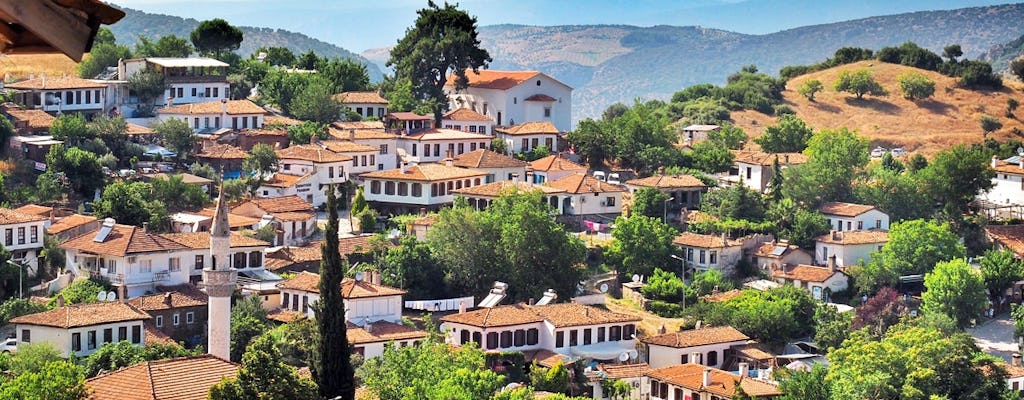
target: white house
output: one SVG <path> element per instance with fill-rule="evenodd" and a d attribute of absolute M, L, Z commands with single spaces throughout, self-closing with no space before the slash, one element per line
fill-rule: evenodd
<path fill-rule="evenodd" d="M 388 113 L 387 109 L 389 102 L 376 92 L 365 91 L 363 92 L 343 92 L 335 95 L 334 99 L 338 101 L 343 106 L 354 112 L 364 118 L 375 117 L 379 119 L 384 117 Z"/>
<path fill-rule="evenodd" d="M 416 213 L 421 208 L 435 210 L 444 205 L 451 204 L 454 199 L 455 190 L 484 184 L 488 171 L 455 167 L 450 159 L 446 164 L 422 164 L 411 166 L 404 165 L 400 168 L 396 169 L 366 173 L 362 175 L 365 200 L 384 213 L 393 212 Z"/>
<path fill-rule="evenodd" d="M 31 214 L 5 208 L 0 208 L 0 231 L 3 235 L 1 244 L 3 248 L 10 252 L 13 260 L 27 265 L 31 274 L 38 266 L 38 258 L 44 244 L 43 238 L 47 228 L 50 224 L 49 217 Z"/>
<path fill-rule="evenodd" d="M 612 218 L 622 212 L 623 198 L 626 189 L 622 186 L 601 181 L 591 176 L 583 174 L 574 174 L 553 181 L 549 181 L 543 184 L 565 192 L 558 195 L 562 204 L 558 208 L 563 215 L 604 215 Z"/>
<path fill-rule="evenodd" d="M 550 121 L 562 132 L 572 131 L 572 88 L 543 73 L 535 71 L 503 71 L 482 69 L 475 73 L 471 70 L 466 71 L 468 87 L 456 91 L 456 75 L 449 76 L 444 89 L 449 99 L 449 109 L 467 108 L 484 115 L 493 117 L 497 126 L 508 126 L 529 121 Z"/>
<path fill-rule="evenodd" d="M 181 104 L 212 102 L 230 98 L 230 85 L 227 79 L 227 71 L 229 64 L 215 59 L 203 57 L 177 58 L 149 58 L 121 60 L 118 64 L 118 80 L 126 81 L 138 72 L 151 71 L 163 76 L 168 88 L 162 97 L 156 100 L 156 105 L 160 106 L 167 105 L 166 98 L 174 98 L 173 103 Z M 128 104 L 137 101 L 134 96 L 129 95 Z"/>
<path fill-rule="evenodd" d="M 486 149 L 492 140 L 492 136 L 480 133 L 465 132 L 442 128 L 428 130 L 398 138 L 398 143 L 404 154 L 399 154 L 405 162 L 417 163 L 436 162 L 480 149 Z"/>
<path fill-rule="evenodd" d="M 731 326 L 708 327 L 663 334 L 644 338 L 640 340 L 648 346 L 648 363 L 651 368 L 660 368 L 680 364 L 693 363 L 711 367 L 724 368 L 726 357 L 732 347 L 747 344 L 750 338 Z"/>
<path fill-rule="evenodd" d="M 348 172 L 351 168 L 353 157 L 337 153 L 318 144 L 306 144 L 304 145 L 295 145 L 275 151 L 278 159 L 278 170 L 277 174 L 279 182 L 274 186 L 260 187 L 257 191 L 262 197 L 277 197 L 295 195 L 304 199 L 315 207 L 319 207 L 326 203 L 326 194 L 325 189 L 328 185 L 345 183 L 348 179 Z M 279 175 L 289 175 L 297 178 L 289 180 Z"/>
<path fill-rule="evenodd" d="M 355 123 L 335 122 L 328 128 L 328 132 L 333 138 L 375 148 L 378 152 L 353 160 L 353 167 L 371 167 L 375 166 L 377 171 L 399 167 L 398 150 L 398 135 L 386 132 L 380 122 L 363 122 Z M 362 125 L 371 125 L 375 128 L 363 129 L 357 129 L 352 126 L 356 124 Z"/>
<path fill-rule="evenodd" d="M 221 129 L 262 129 L 264 125 L 264 116 L 268 113 L 263 108 L 248 100 L 230 100 L 223 99 L 219 100 L 179 105 L 169 105 L 156 111 L 158 119 L 162 121 L 173 118 L 184 120 L 194 131 L 209 131 Z"/>
<path fill-rule="evenodd" d="M 888 230 L 890 222 L 888 215 L 875 207 L 870 205 L 864 205 L 852 203 L 836 202 L 829 202 L 820 206 L 818 209 L 829 221 L 829 225 L 834 229 L 841 232 L 844 231 L 873 229 Z"/>
<path fill-rule="evenodd" d="M 558 139 L 560 132 L 551 121 L 531 121 L 508 127 L 500 128 L 495 130 L 497 137 L 504 141 L 509 151 L 514 154 L 529 152 L 540 146 L 545 146 L 550 152 L 555 153 L 559 152 L 558 143 Z"/>
<path fill-rule="evenodd" d="M 721 236 L 698 234 L 690 232 L 685 232 L 673 239 L 673 243 L 680 247 L 686 261 L 685 272 L 690 273 L 694 271 L 701 272 L 713 269 L 718 270 L 728 277 L 733 274 L 736 264 L 743 258 L 743 242 L 729 239 L 723 235 Z"/>
<path fill-rule="evenodd" d="M 689 146 L 694 145 L 707 139 L 710 132 L 719 131 L 721 128 L 717 125 L 708 125 L 694 124 L 684 127 L 682 130 L 682 144 Z"/>
<path fill-rule="evenodd" d="M 231 209 L 231 214 L 236 214 L 261 219 L 260 226 L 264 226 L 269 223 L 273 223 L 278 230 L 278 236 L 274 242 L 278 245 L 300 245 L 308 240 L 315 232 L 317 228 L 315 208 L 311 204 L 298 196 L 292 195 L 272 198 L 254 198 Z"/>
<path fill-rule="evenodd" d="M 114 343 L 126 341 L 138 346 L 143 346 L 146 341 L 146 334 L 143 323 L 151 318 L 148 314 L 132 306 L 118 301 L 64 306 L 34 314 L 26 315 L 11 319 L 9 323 L 14 324 L 19 344 L 30 344 L 47 343 L 52 345 L 62 357 L 86 357 L 93 353 L 105 343 Z"/>
<path fill-rule="evenodd" d="M 377 171 L 376 156 L 379 152 L 379 147 L 376 147 L 345 140 L 328 140 L 320 142 L 320 145 L 329 150 L 341 155 L 347 156 L 352 158 L 352 164 L 349 168 L 349 179 L 357 179 L 360 174 L 367 172 Z"/>
<path fill-rule="evenodd" d="M 573 162 L 563 157 L 559 152 L 552 155 L 532 161 L 530 167 L 534 173 L 534 183 L 541 183 L 558 180 L 564 177 L 576 174 L 587 174 L 587 168 L 579 164 Z"/>
<path fill-rule="evenodd" d="M 667 195 L 669 199 L 668 206 L 674 209 L 694 209 L 699 208 L 702 193 L 706 191 L 707 187 L 702 181 L 691 175 L 660 175 L 662 174 L 643 178 L 635 179 L 625 182 L 625 186 L 628 188 L 630 193 L 634 193 L 641 188 L 646 187 L 653 188 Z"/>
<path fill-rule="evenodd" d="M 453 165 L 457 167 L 487 171 L 488 173 L 486 180 L 487 183 L 510 180 L 515 176 L 525 177 L 527 173 L 528 162 L 489 150 L 485 149 L 476 149 L 476 150 L 456 156 L 453 161 Z"/>
<path fill-rule="evenodd" d="M 467 108 L 458 108 L 443 114 L 440 126 L 446 129 L 450 129 L 473 133 L 490 134 L 494 134 L 494 119 Z"/>
<path fill-rule="evenodd" d="M 1024 367 L 1021 366 L 1021 357 L 1019 353 L 1016 353 L 1011 356 L 1011 362 L 1008 364 L 1003 363 L 1001 366 L 1008 372 L 1007 382 L 1008 388 L 1014 391 L 1024 391 Z"/>
<path fill-rule="evenodd" d="M 822 301 L 829 302 L 833 293 L 845 290 L 849 287 L 849 278 L 847 274 L 838 270 L 834 263 L 824 267 L 807 265 L 781 266 L 776 269 L 771 269 L 771 275 L 774 280 L 782 284 L 789 283 L 810 293 L 814 299 Z"/>
<path fill-rule="evenodd" d="M 798 246 L 790 244 L 788 240 L 775 240 L 767 242 L 756 248 L 753 255 L 754 265 L 766 269 L 773 265 L 778 266 L 786 264 L 810 264 L 813 262 L 811 254 L 805 251 Z"/>
<path fill-rule="evenodd" d="M 454 190 L 454 194 L 466 198 L 470 205 L 482 210 L 486 208 L 495 200 L 505 194 L 517 191 L 527 193 L 535 191 L 541 192 L 543 200 L 561 215 L 561 211 L 559 208 L 562 204 L 559 196 L 565 194 L 564 190 L 558 189 L 544 185 L 536 185 L 528 181 L 524 182 L 514 179 L 510 181 L 500 181 L 472 187 Z"/>
<path fill-rule="evenodd" d="M 782 391 L 774 384 L 749 377 L 746 365 L 740 365 L 740 374 L 735 374 L 720 369 L 703 366 L 699 364 L 690 363 L 649 370 L 645 375 L 648 380 L 650 400 L 719 400 L 735 398 L 741 388 L 743 393 L 751 398 L 760 399 L 771 399 L 783 395 Z"/>
<path fill-rule="evenodd" d="M 992 179 L 992 188 L 986 192 L 980 193 L 978 198 L 990 202 L 994 206 L 1019 205 L 1024 205 L 1024 157 L 1016 156 L 1004 160 L 1000 160 L 993 156 L 990 167 L 995 171 L 995 175 Z"/>
<path fill-rule="evenodd" d="M 608 364 L 602 363 L 597 365 L 596 370 L 587 373 L 588 383 L 594 389 L 593 396 L 594 399 L 605 399 L 609 397 L 603 384 L 612 381 L 622 381 L 628 384 L 631 388 L 630 393 L 624 398 L 633 399 L 642 399 L 644 394 L 648 394 L 648 389 L 647 378 L 644 376 L 650 369 L 647 363 L 624 364 Z"/>
<path fill-rule="evenodd" d="M 741 184 L 760 193 L 766 193 L 769 183 L 774 175 L 774 165 L 776 158 L 782 170 L 789 166 L 807 163 L 807 156 L 801 153 L 767 153 L 756 151 L 732 150 L 734 157 L 734 166 L 726 173 L 717 175 L 719 182 L 726 186 Z"/>
<path fill-rule="evenodd" d="M 56 77 L 48 77 L 42 74 L 40 77 L 3 85 L 5 89 L 12 89 L 15 93 L 15 101 L 24 105 L 28 109 L 39 109 L 51 114 L 79 112 L 85 114 L 94 114 L 106 111 L 107 107 L 108 86 L 106 82 L 78 78 L 70 76 Z"/>
<path fill-rule="evenodd" d="M 624 353 L 633 358 L 637 356 L 635 346 L 636 326 L 642 319 L 638 316 L 616 313 L 592 306 L 569 303 L 541 305 L 528 305 L 520 303 L 447 315 L 441 318 L 441 330 L 445 333 L 448 343 L 459 346 L 474 342 L 486 351 L 526 351 L 545 350 L 567 357 L 600 360 L 615 360 Z"/>
<path fill-rule="evenodd" d="M 841 232 L 833 230 L 828 234 L 816 238 L 814 263 L 818 265 L 826 265 L 831 257 L 835 256 L 835 261 L 838 266 L 850 266 L 857 265 L 862 261 L 866 264 L 871 262 L 871 253 L 880 251 L 888 240 L 888 232 L 884 230 L 872 229 L 860 231 L 845 231 Z"/>

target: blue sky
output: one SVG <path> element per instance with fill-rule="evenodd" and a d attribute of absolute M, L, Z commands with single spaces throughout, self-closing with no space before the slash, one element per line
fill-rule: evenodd
<path fill-rule="evenodd" d="M 511 24 L 548 25 L 600 24 L 703 26 L 750 34 L 769 33 L 801 26 L 827 23 L 873 16 L 919 11 L 950 9 L 1007 3 L 1009 1 L 968 0 L 652 0 L 458 0 L 459 7 L 478 17 L 479 25 Z M 221 17 L 234 24 L 285 29 L 300 32 L 356 52 L 393 45 L 415 18 L 416 10 L 427 5 L 425 0 L 112 0 L 115 4 L 144 11 L 198 19 Z"/>

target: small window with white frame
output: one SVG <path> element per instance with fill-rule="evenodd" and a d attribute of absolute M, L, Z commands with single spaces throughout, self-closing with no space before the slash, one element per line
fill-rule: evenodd
<path fill-rule="evenodd" d="M 180 315 L 179 313 L 175 313 L 174 315 L 173 313 L 172 319 L 173 325 L 176 326 L 180 325 Z"/>
<path fill-rule="evenodd" d="M 187 312 L 186 315 L 186 323 L 189 324 L 194 324 L 195 320 L 195 313 L 193 312 Z"/>
<path fill-rule="evenodd" d="M 163 327 L 163 316 L 156 316 L 155 319 L 155 326 L 159 328 L 162 327 Z"/>

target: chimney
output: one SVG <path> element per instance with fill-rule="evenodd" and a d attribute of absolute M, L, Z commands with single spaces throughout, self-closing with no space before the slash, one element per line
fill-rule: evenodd
<path fill-rule="evenodd" d="M 535 299 L 531 297 L 528 300 L 527 304 L 531 306 L 534 305 L 535 301 Z"/>
<path fill-rule="evenodd" d="M 993 168 L 997 167 L 998 161 L 998 159 L 996 155 L 993 155 L 991 161 L 991 167 Z"/>
<path fill-rule="evenodd" d="M 666 328 L 663 322 L 659 327 L 658 329 L 658 333 L 659 335 L 667 333 L 666 332 Z"/>
<path fill-rule="evenodd" d="M 1020 353 L 1013 353 L 1011 357 L 1011 365 L 1018 367 L 1022 366 L 1021 365 L 1021 358 L 1022 358 Z"/>
<path fill-rule="evenodd" d="M 726 233 L 723 232 L 721 235 L 722 244 L 727 247 L 728 243 L 727 237 Z"/>
<path fill-rule="evenodd" d="M 1020 156 L 1020 155 L 1018 156 L 1019 160 L 1018 165 L 1019 169 L 1024 169 L 1024 156 Z"/>
<path fill-rule="evenodd" d="M 458 310 L 459 314 L 464 314 L 466 311 L 466 306 L 465 301 L 460 301 Z"/>
<path fill-rule="evenodd" d="M 834 230 L 830 230 L 830 232 L 832 240 L 841 240 L 841 238 L 839 234 L 836 230 L 832 229 Z"/>
<path fill-rule="evenodd" d="M 703 371 L 703 379 L 702 381 L 703 387 L 710 387 L 712 383 L 712 372 L 710 368 L 705 368 Z"/>
<path fill-rule="evenodd" d="M 373 281 L 372 283 L 376 285 L 381 285 L 381 272 L 379 271 L 373 271 Z"/>
<path fill-rule="evenodd" d="M 349 139 L 350 141 L 354 141 L 355 139 L 355 129 L 350 129 L 349 132 Z"/>
<path fill-rule="evenodd" d="M 453 167 L 454 165 L 454 160 L 450 157 L 449 157 L 445 159 L 445 165 L 448 167 Z"/>
<path fill-rule="evenodd" d="M 831 254 L 828 258 L 827 265 L 829 269 L 831 272 L 835 272 L 837 267 L 836 264 L 836 256 L 835 254 Z"/>
<path fill-rule="evenodd" d="M 748 363 L 743 362 L 739 362 L 738 365 L 739 371 L 739 375 L 742 377 L 748 377 L 749 371 L 749 367 Z"/>
<path fill-rule="evenodd" d="M 56 307 L 59 308 L 63 307 L 65 303 L 65 301 L 62 293 L 57 295 L 56 303 Z"/>
<path fill-rule="evenodd" d="M 401 173 L 404 174 L 408 173 L 408 163 L 406 162 L 401 162 L 400 166 L 401 170 Z"/>
<path fill-rule="evenodd" d="M 517 174 L 512 174 L 512 181 L 513 185 L 518 185 L 519 181 L 519 174 L 515 173 Z"/>
<path fill-rule="evenodd" d="M 419 212 L 420 217 L 425 217 L 427 214 L 427 210 L 425 207 L 421 207 L 419 211 Z"/>
<path fill-rule="evenodd" d="M 365 321 L 363 328 L 366 332 L 372 334 L 373 329 L 373 325 L 368 318 Z"/>
<path fill-rule="evenodd" d="M 785 154 L 784 158 L 785 160 L 785 164 L 788 165 L 790 164 L 790 158 L 789 154 Z"/>
<path fill-rule="evenodd" d="M 166 306 L 170 307 L 172 304 L 172 293 L 168 292 L 164 294 L 163 302 Z"/>
<path fill-rule="evenodd" d="M 170 96 L 166 98 L 167 107 L 172 107 L 174 102 L 174 97 L 172 96 Z"/>
<path fill-rule="evenodd" d="M 45 73 L 41 73 L 40 75 L 41 83 L 41 87 L 45 89 L 46 87 L 46 75 Z"/>
<path fill-rule="evenodd" d="M 701 359 L 702 353 L 698 352 L 692 352 L 691 354 L 690 352 L 689 362 L 695 364 L 701 364 Z"/>
<path fill-rule="evenodd" d="M 117 295 L 119 300 L 123 303 L 127 303 L 128 301 L 127 290 L 125 285 L 121 285 L 117 287 Z"/>

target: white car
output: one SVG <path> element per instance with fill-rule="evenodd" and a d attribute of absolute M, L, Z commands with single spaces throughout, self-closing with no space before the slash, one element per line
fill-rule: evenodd
<path fill-rule="evenodd" d="M 870 155 L 872 158 L 876 158 L 881 157 L 886 153 L 887 153 L 887 149 L 886 149 L 882 147 L 877 147 L 871 151 Z"/>
<path fill-rule="evenodd" d="M 906 154 L 906 151 L 902 148 L 895 148 L 891 150 L 892 155 L 895 156 L 902 156 Z"/>
<path fill-rule="evenodd" d="M 4 342 L 0 343 L 0 352 L 10 354 L 17 352 L 17 338 L 7 338 Z"/>

